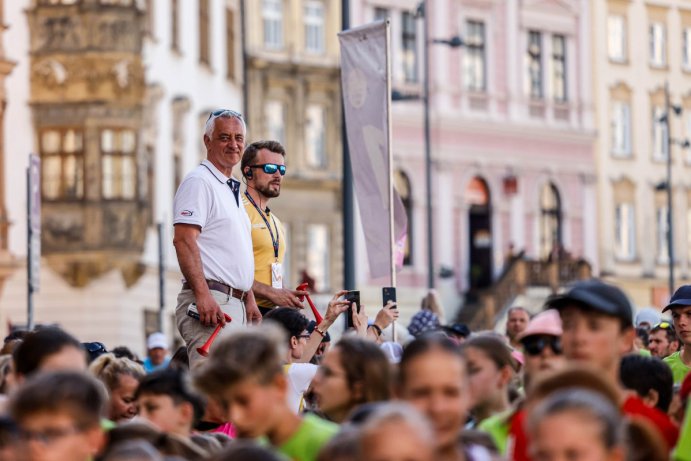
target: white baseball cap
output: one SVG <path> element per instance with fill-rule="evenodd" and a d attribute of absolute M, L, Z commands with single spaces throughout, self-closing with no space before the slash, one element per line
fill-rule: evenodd
<path fill-rule="evenodd" d="M 150 335 L 147 340 L 147 348 L 152 349 L 161 348 L 166 349 L 168 348 L 167 339 L 163 333 L 159 332 L 155 332 Z"/>

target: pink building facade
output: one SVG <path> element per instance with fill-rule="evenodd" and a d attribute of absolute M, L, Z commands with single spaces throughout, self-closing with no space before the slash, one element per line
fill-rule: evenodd
<path fill-rule="evenodd" d="M 427 0 L 430 40 L 460 36 L 465 44 L 457 49 L 444 44 L 429 44 L 433 233 L 435 285 L 439 288 L 449 312 L 462 304 L 466 293 L 492 286 L 500 275 L 508 256 L 523 251 L 528 259 L 545 259 L 556 252 L 587 260 L 597 273 L 597 202 L 594 151 L 595 137 L 591 63 L 590 0 Z M 400 287 L 425 289 L 427 284 L 426 210 L 423 115 L 422 100 L 393 101 L 393 145 L 397 185 L 407 207 L 411 224 L 409 256 L 397 280 Z M 404 0 L 361 0 L 350 7 L 354 26 L 387 16 L 391 22 L 393 89 L 403 94 L 421 95 L 423 72 L 423 20 L 415 13 L 419 2 Z M 358 280 L 375 285 L 363 269 Z"/>

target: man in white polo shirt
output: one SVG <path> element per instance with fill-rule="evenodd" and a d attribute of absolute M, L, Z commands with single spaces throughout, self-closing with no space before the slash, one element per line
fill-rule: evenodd
<path fill-rule="evenodd" d="M 176 324 L 186 344 L 191 367 L 195 366 L 202 357 L 196 350 L 208 339 L 217 323 L 225 324 L 223 312 L 233 319 L 222 331 L 222 335 L 261 319 L 251 288 L 254 280 L 254 264 L 250 222 L 239 195 L 239 181 L 231 178 L 233 167 L 240 162 L 245 145 L 246 127 L 241 115 L 231 110 L 220 110 L 211 113 L 205 127 L 204 141 L 208 158 L 184 178 L 174 198 L 174 243 L 180 268 L 185 278 L 176 309 Z"/>

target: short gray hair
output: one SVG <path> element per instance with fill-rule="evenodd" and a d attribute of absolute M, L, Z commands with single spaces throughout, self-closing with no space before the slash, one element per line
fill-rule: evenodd
<path fill-rule="evenodd" d="M 228 109 L 224 110 L 214 111 L 210 113 L 209 117 L 206 122 L 205 127 L 205 136 L 212 138 L 215 126 L 215 120 L 219 118 L 234 118 L 239 120 L 242 125 L 243 129 L 243 134 L 247 137 L 247 127 L 243 117 L 241 113 Z"/>

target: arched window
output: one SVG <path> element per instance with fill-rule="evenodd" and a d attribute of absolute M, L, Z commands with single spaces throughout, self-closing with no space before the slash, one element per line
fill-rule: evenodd
<path fill-rule="evenodd" d="M 407 219 L 407 236 L 404 251 L 404 258 L 403 263 L 405 267 L 412 264 L 413 225 L 413 217 L 412 213 L 413 209 L 411 184 L 407 175 L 403 172 L 399 170 L 396 170 L 394 176 L 394 186 L 401 198 L 405 211 Z"/>
<path fill-rule="evenodd" d="M 562 245 L 562 237 L 561 222 L 562 216 L 560 195 L 555 185 L 551 182 L 544 185 L 541 190 L 540 199 L 540 256 L 547 259 L 553 251 L 561 252 L 563 250 Z"/>

